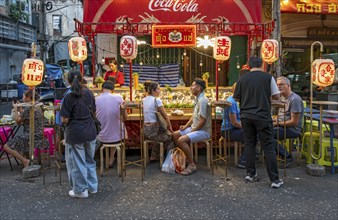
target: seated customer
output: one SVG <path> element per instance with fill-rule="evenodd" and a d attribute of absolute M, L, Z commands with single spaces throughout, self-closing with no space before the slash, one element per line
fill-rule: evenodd
<path fill-rule="evenodd" d="M 96 145 L 107 144 L 114 144 L 120 142 L 124 137 L 124 129 L 120 129 L 121 118 L 120 111 L 120 106 L 123 102 L 122 97 L 118 94 L 113 94 L 114 88 L 114 83 L 107 79 L 102 85 L 102 92 L 100 96 L 96 97 L 95 101 L 96 107 L 96 115 L 98 119 L 101 123 L 101 130 L 97 137 L 99 143 Z M 116 150 L 116 148 L 110 148 L 109 165 L 110 168 L 113 167 Z M 127 118 L 126 117 L 126 112 L 124 111 L 123 119 Z M 124 127 L 124 125 L 121 126 Z"/>
<path fill-rule="evenodd" d="M 173 132 L 173 138 L 177 145 L 185 154 L 189 164 L 185 170 L 179 174 L 183 175 L 189 175 L 197 171 L 196 165 L 193 161 L 192 153 L 190 149 L 190 143 L 196 143 L 210 138 L 212 130 L 211 125 L 211 110 L 208 99 L 205 95 L 204 90 L 206 88 L 205 81 L 197 77 L 193 82 L 190 89 L 192 94 L 197 97 L 196 98 L 192 117 L 190 119 L 184 126 L 180 126 L 180 130 Z"/>
<path fill-rule="evenodd" d="M 13 116 L 13 120 L 15 120 L 17 124 L 24 124 L 24 129 L 22 134 L 17 134 L 14 138 L 10 139 L 4 146 L 5 151 L 21 161 L 22 165 L 26 168 L 29 164 L 30 160 L 24 157 L 20 152 L 26 153 L 29 152 L 30 134 L 29 126 L 30 120 L 30 107 L 19 108 L 18 112 L 17 107 L 14 103 Z M 40 107 L 36 107 L 34 114 L 34 143 L 35 147 L 42 148 L 48 148 L 49 144 L 46 138 L 43 138 L 43 129 L 42 125 L 44 118 Z M 23 95 L 23 101 L 26 103 L 31 103 L 33 95 L 33 90 L 26 90 Z M 37 95 L 36 93 L 35 98 L 38 99 Z"/>
<path fill-rule="evenodd" d="M 227 101 L 231 103 L 231 107 L 225 108 L 223 114 L 222 120 L 221 131 L 223 137 L 226 137 L 228 133 L 230 140 L 230 141 L 243 142 L 244 138 L 243 137 L 243 131 L 240 119 L 240 109 L 238 103 L 234 100 L 233 96 L 228 96 Z M 245 169 L 245 158 L 244 153 L 243 153 L 237 165 L 237 167 Z M 236 83 L 234 83 L 232 87 L 232 93 L 234 93 L 236 85 Z"/>
<path fill-rule="evenodd" d="M 144 120 L 144 135 L 146 140 L 150 140 L 156 142 L 151 151 L 150 162 L 154 162 L 159 160 L 160 155 L 160 151 L 159 142 L 164 142 L 167 150 L 168 151 L 174 148 L 175 144 L 173 140 L 171 135 L 172 131 L 172 125 L 161 100 L 159 97 L 161 92 L 160 87 L 158 83 L 147 79 L 144 83 L 145 90 L 147 94 L 145 98 L 142 100 L 143 104 Z M 167 129 L 158 126 L 156 112 L 160 112 L 164 119 L 167 121 L 168 125 Z"/>
<path fill-rule="evenodd" d="M 274 119 L 273 124 L 275 126 L 274 131 L 274 136 L 277 140 L 277 133 L 279 133 L 279 138 L 281 141 L 284 137 L 284 124 L 286 127 L 286 138 L 296 138 L 301 135 L 302 123 L 303 116 L 304 110 L 303 102 L 299 95 L 291 91 L 291 87 L 289 78 L 284 77 L 278 77 L 277 80 L 277 85 L 281 95 L 281 101 L 286 102 L 285 111 L 283 108 L 279 108 L 277 119 Z M 294 163 L 294 159 L 291 154 L 286 151 L 283 146 L 279 144 L 279 156 L 286 159 L 286 166 L 288 167 Z M 285 114 L 285 122 L 284 119 L 284 112 Z M 277 123 L 279 126 L 277 129 Z"/>

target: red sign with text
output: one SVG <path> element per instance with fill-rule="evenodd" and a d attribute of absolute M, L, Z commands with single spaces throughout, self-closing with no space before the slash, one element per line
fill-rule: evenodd
<path fill-rule="evenodd" d="M 245 1 L 225 0 L 156 0 L 89 0 L 83 0 L 84 12 L 83 22 L 97 23 L 102 22 L 114 22 L 118 23 L 135 22 L 140 22 L 157 24 L 164 23 L 170 23 L 175 24 L 180 23 L 185 23 L 189 24 L 196 23 L 221 22 L 259 23 L 261 23 L 261 18 L 262 4 L 261 0 L 247 0 Z"/>
<path fill-rule="evenodd" d="M 152 28 L 152 47 L 156 48 L 167 47 L 192 47 L 196 46 L 196 26 L 194 25 L 153 25 Z"/>
<path fill-rule="evenodd" d="M 281 12 L 288 13 L 295 13 L 314 14 L 338 14 L 338 3 L 337 1 L 327 0 L 308 0 L 306 1 L 294 0 L 292 1 L 280 1 L 280 4 Z"/>

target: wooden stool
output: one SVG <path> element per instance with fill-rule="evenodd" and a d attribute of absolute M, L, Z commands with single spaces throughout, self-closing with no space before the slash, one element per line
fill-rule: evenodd
<path fill-rule="evenodd" d="M 121 172 L 121 146 L 123 145 L 122 141 L 121 143 L 113 144 L 103 144 L 101 148 L 100 149 L 100 176 L 104 175 L 103 174 L 103 150 L 106 149 L 105 155 L 106 154 L 105 166 L 108 167 L 109 165 L 109 148 L 116 148 L 117 152 L 117 165 L 118 175 L 119 177 L 122 173 Z"/>
<path fill-rule="evenodd" d="M 148 148 L 148 144 L 151 143 L 156 143 L 153 141 L 149 140 L 145 140 L 144 143 L 143 148 L 144 146 L 144 165 L 145 167 L 148 162 L 149 164 Z M 164 142 L 158 142 L 160 145 L 160 168 L 162 167 L 164 158 Z"/>
<path fill-rule="evenodd" d="M 206 144 L 206 150 L 207 162 L 208 168 L 211 168 L 211 162 L 210 158 L 212 142 L 212 141 L 211 137 L 210 139 L 205 140 L 195 143 L 192 144 L 191 150 L 193 150 L 195 155 L 194 154 L 195 160 L 196 163 L 198 160 L 198 146 L 197 144 L 201 142 Z"/>

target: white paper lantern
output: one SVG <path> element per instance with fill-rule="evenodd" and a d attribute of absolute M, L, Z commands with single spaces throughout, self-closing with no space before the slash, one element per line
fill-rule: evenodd
<path fill-rule="evenodd" d="M 267 39 L 263 41 L 261 49 L 261 54 L 262 60 L 270 64 L 278 60 L 279 54 L 279 45 L 277 40 L 269 39 Z"/>
<path fill-rule="evenodd" d="M 231 51 L 231 40 L 229 37 L 225 36 L 220 36 L 215 38 L 214 46 L 213 51 L 213 57 L 217 60 L 223 60 L 221 61 L 227 60 L 229 59 Z"/>
<path fill-rule="evenodd" d="M 332 59 L 317 59 L 312 62 L 312 80 L 315 85 L 323 87 L 329 86 L 333 84 L 335 75 L 335 67 L 334 63 Z"/>
<path fill-rule="evenodd" d="M 132 60 L 137 57 L 138 47 L 137 43 L 137 39 L 133 36 L 123 36 L 120 41 L 120 53 L 121 57 L 128 61 Z"/>
<path fill-rule="evenodd" d="M 84 38 L 80 37 L 74 37 L 69 40 L 68 45 L 69 55 L 71 59 L 72 60 L 76 62 L 81 62 L 87 59 L 87 48 L 86 41 Z"/>
<path fill-rule="evenodd" d="M 33 87 L 38 85 L 42 82 L 44 69 L 44 65 L 43 61 L 36 59 L 25 59 L 23 63 L 22 70 L 22 82 L 26 85 L 30 87 Z"/>

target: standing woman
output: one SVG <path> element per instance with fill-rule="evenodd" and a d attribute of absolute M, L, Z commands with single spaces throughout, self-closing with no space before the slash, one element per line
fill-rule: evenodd
<path fill-rule="evenodd" d="M 171 134 L 173 132 L 170 120 L 163 106 L 162 101 L 158 97 L 160 93 L 160 88 L 158 83 L 153 81 L 148 80 L 144 82 L 145 89 L 147 96 L 143 100 L 144 122 L 144 131 L 145 139 L 153 141 L 156 143 L 151 152 L 150 162 L 159 160 L 159 146 L 156 142 L 164 142 L 168 151 L 176 146 L 175 145 L 172 139 Z M 168 124 L 168 128 L 165 130 L 158 126 L 156 113 L 158 110 L 166 120 Z M 155 100 L 156 98 L 157 109 L 155 105 Z"/>
<path fill-rule="evenodd" d="M 68 176 L 72 188 L 69 192 L 69 197 L 88 198 L 88 192 L 93 194 L 98 192 L 98 181 L 96 171 L 96 163 L 94 159 L 95 152 L 96 134 L 97 134 L 94 120 L 92 116 L 91 111 L 95 114 L 96 111 L 95 100 L 92 92 L 82 84 L 82 77 L 79 71 L 70 71 L 68 77 L 68 81 L 71 86 L 71 91 L 65 97 L 61 109 L 62 123 L 66 126 L 65 139 L 65 153 Z"/>

